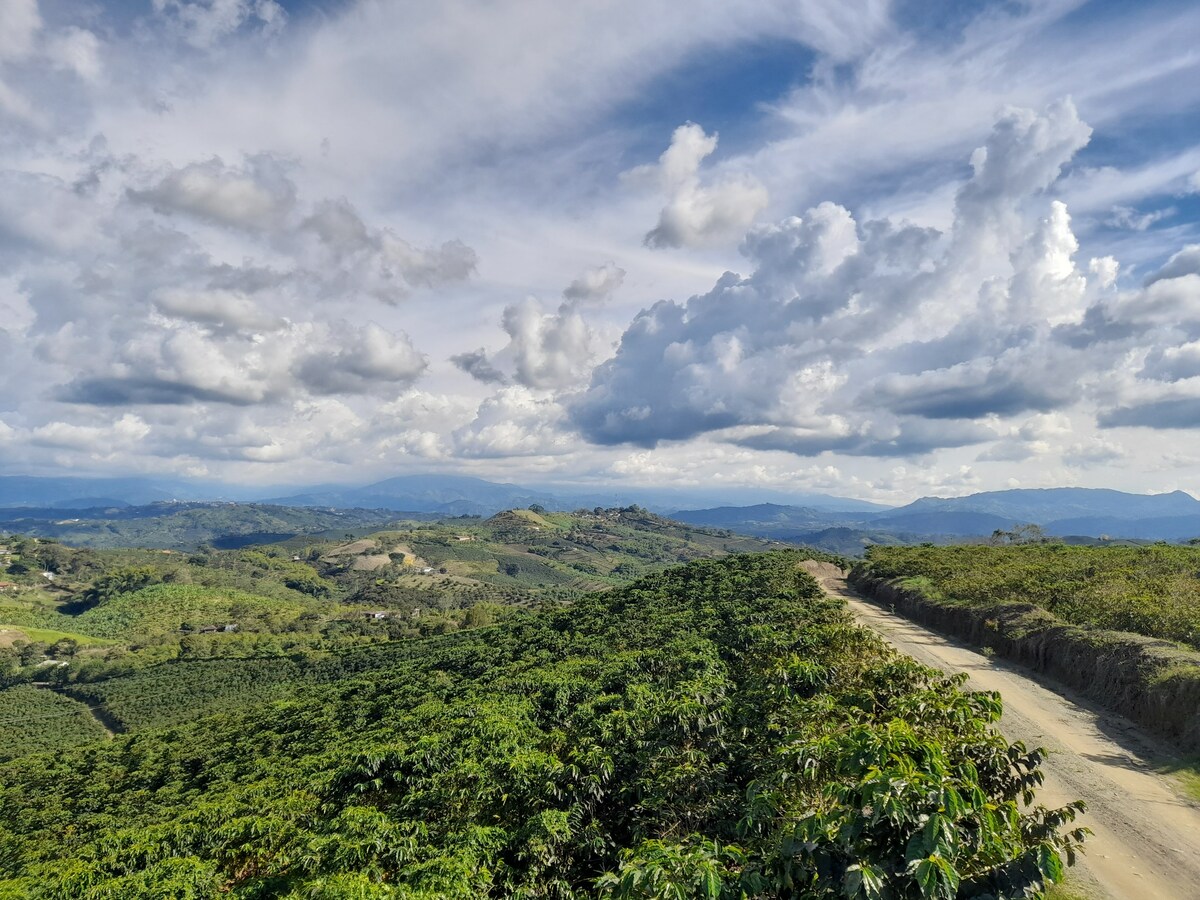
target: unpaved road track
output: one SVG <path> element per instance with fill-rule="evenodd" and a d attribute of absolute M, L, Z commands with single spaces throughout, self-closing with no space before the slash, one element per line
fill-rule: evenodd
<path fill-rule="evenodd" d="M 1051 691 L 1037 682 L 1025 669 L 994 659 L 862 599 L 848 587 L 842 572 L 830 564 L 809 562 L 804 565 L 829 593 L 845 599 L 858 622 L 879 634 L 901 652 L 925 664 L 950 673 L 967 672 L 971 689 L 1000 691 L 1005 709 L 1000 727 L 1008 739 L 1047 748 L 1051 754 L 1043 766 L 1045 781 L 1038 793 L 1038 803 L 1055 807 L 1076 799 L 1085 801 L 1089 811 L 1078 821 L 1094 830 L 1081 864 L 1071 871 L 1090 893 L 1122 900 L 1200 900 L 1200 805 L 1188 800 L 1170 778 L 1157 773 L 1150 761 L 1170 758 L 1170 751 L 1148 737 L 1126 719 L 1096 710 L 1064 687 Z"/>

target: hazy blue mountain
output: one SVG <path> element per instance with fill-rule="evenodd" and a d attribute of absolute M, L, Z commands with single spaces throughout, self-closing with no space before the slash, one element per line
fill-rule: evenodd
<path fill-rule="evenodd" d="M 448 515 L 489 515 L 500 510 L 539 504 L 552 508 L 562 508 L 563 504 L 554 495 L 510 484 L 500 484 L 469 476 L 447 475 L 411 475 L 396 477 L 361 487 L 328 487 L 284 497 L 271 498 L 265 502 L 283 505 L 344 508 L 385 509 L 399 511 L 436 512 Z"/>
<path fill-rule="evenodd" d="M 827 525 L 833 521 L 857 518 L 856 514 L 838 514 L 814 508 L 765 503 L 748 506 L 725 506 L 708 509 L 677 510 L 668 516 L 673 519 L 692 524 L 742 530 L 748 526 L 761 526 L 774 530 L 780 528 L 804 528 Z"/>
<path fill-rule="evenodd" d="M 1020 489 L 981 493 L 955 498 L 928 497 L 880 514 L 875 520 L 880 523 L 917 514 L 946 513 L 974 513 L 987 514 L 1019 522 L 1046 524 L 1057 520 L 1088 517 L 1109 517 L 1126 520 L 1185 515 L 1200 515 L 1200 501 L 1182 491 L 1160 494 L 1134 494 L 1108 489 L 1052 488 L 1048 489 Z"/>
<path fill-rule="evenodd" d="M 169 486 L 138 478 L 105 479 L 61 477 L 0 476 L 0 507 L 52 507 L 80 509 L 89 507 L 131 504 L 143 504 L 172 499 L 175 495 Z"/>
<path fill-rule="evenodd" d="M 1109 536 L 1115 538 L 1125 538 L 1151 540 L 1184 541 L 1200 537 L 1200 515 L 1132 519 L 1112 517 L 1085 517 L 1064 519 L 1051 522 L 1044 526 L 1047 533 L 1059 536 L 1078 535 L 1092 537 Z"/>
<path fill-rule="evenodd" d="M 430 512 L 446 515 L 489 515 L 501 510 L 535 504 L 561 510 L 637 505 L 662 513 L 681 508 L 766 503 L 791 504 L 822 511 L 852 512 L 863 516 L 889 508 L 869 502 L 809 492 L 790 493 L 754 488 L 681 489 L 615 485 L 602 487 L 550 484 L 521 485 L 495 482 L 466 475 L 419 474 L 399 476 L 363 486 L 336 484 L 258 488 L 178 479 L 0 476 L 0 507 L 25 507 L 81 509 L 127 505 L 139 506 L 162 501 L 235 501 L 318 507 L 387 509 L 400 512 Z"/>
<path fill-rule="evenodd" d="M 685 489 L 630 487 L 585 491 L 569 486 L 541 485 L 541 489 L 558 495 L 576 497 L 587 502 L 578 504 L 582 506 L 624 506 L 634 502 L 657 512 L 676 510 L 694 510 L 725 507 L 736 508 L 751 506 L 781 506 L 806 509 L 821 512 L 853 513 L 863 515 L 889 510 L 893 507 L 867 501 L 812 492 L 785 492 L 755 488 L 697 488 Z"/>
<path fill-rule="evenodd" d="M 868 513 L 834 513 L 811 508 L 764 504 L 750 506 L 681 510 L 671 515 L 689 523 L 791 541 L 808 539 L 821 527 L 833 529 L 848 528 L 855 532 L 853 536 L 837 535 L 844 548 L 857 540 L 881 543 L 880 535 L 889 534 L 906 541 L 988 537 L 998 530 L 1010 530 L 1016 525 L 1030 523 L 1041 525 L 1047 534 L 1177 541 L 1200 536 L 1200 502 L 1185 492 L 1145 495 L 1102 489 L 1063 488 L 1055 489 L 1022 489 L 982 493 L 956 498 L 922 498 L 903 507 Z"/>
<path fill-rule="evenodd" d="M 870 525 L 875 529 L 924 535 L 946 535 L 973 536 L 990 535 L 997 530 L 1010 530 L 1013 526 L 1030 520 L 1024 519 L 1012 519 L 988 513 L 965 510 L 948 510 L 946 511 L 914 512 L 904 515 L 886 515 L 871 520 Z"/>
<path fill-rule="evenodd" d="M 331 486 L 303 491 L 293 495 L 270 498 L 264 502 L 297 505 L 391 509 L 398 511 L 438 512 L 447 515 L 477 514 L 489 515 L 501 510 L 539 504 L 549 509 L 568 510 L 583 508 L 627 506 L 636 504 L 663 514 L 689 502 L 715 502 L 711 498 L 744 496 L 749 499 L 776 492 L 726 490 L 716 491 L 643 488 L 638 487 L 590 489 L 567 485 L 539 485 L 534 487 L 488 481 L 474 477 L 457 475 L 410 475 L 397 477 L 361 487 Z M 810 493 L 798 495 L 814 510 L 837 510 L 861 515 L 889 509 L 870 502 Z M 841 514 L 833 518 L 839 522 L 847 517 Z"/>

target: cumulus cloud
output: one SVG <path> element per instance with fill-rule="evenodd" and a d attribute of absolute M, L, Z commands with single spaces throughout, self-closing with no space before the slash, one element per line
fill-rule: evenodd
<path fill-rule="evenodd" d="M 595 336 L 577 309 L 566 303 L 555 313 L 547 315 L 536 300 L 531 298 L 505 308 L 502 318 L 502 326 L 511 339 L 506 351 L 512 356 L 515 380 L 523 386 L 535 388 L 563 388 L 577 382 L 589 373 L 594 357 Z"/>
<path fill-rule="evenodd" d="M 699 125 L 688 123 L 676 128 L 669 147 L 660 157 L 656 165 L 639 167 L 626 174 L 629 181 L 654 183 L 667 197 L 666 205 L 661 210 L 658 223 L 645 237 L 645 245 L 655 248 L 698 246 L 743 232 L 768 203 L 767 189 L 750 175 L 728 174 L 704 184 L 700 176 L 701 164 L 716 150 L 718 135 L 707 135 Z"/>
<path fill-rule="evenodd" d="M 209 224 L 243 232 L 262 241 L 264 254 L 284 253 L 291 261 L 291 267 L 275 276 L 305 291 L 316 290 L 323 299 L 363 296 L 393 304 L 408 298 L 415 289 L 434 289 L 468 279 L 478 266 L 476 252 L 458 240 L 451 240 L 430 248 L 420 248 L 403 239 L 391 227 L 370 226 L 346 198 L 320 199 L 307 210 L 303 209 L 289 165 L 268 154 L 257 154 L 234 166 L 216 158 L 167 171 L 146 187 L 127 190 L 128 198 L 167 217 L 187 216 Z M 264 267 L 241 265 L 238 270 L 258 276 L 267 271 Z"/>
<path fill-rule="evenodd" d="M 145 438 L 151 430 L 146 422 L 134 414 L 126 413 L 111 423 L 104 425 L 83 425 L 61 422 L 55 422 L 32 429 L 31 433 L 32 443 L 40 446 L 81 450 L 98 450 L 103 447 L 110 452 L 125 449 Z"/>
<path fill-rule="evenodd" d="M 154 303 L 158 310 L 167 316 L 207 325 L 220 332 L 274 330 L 284 325 L 283 321 L 262 311 L 247 293 L 224 289 L 195 290 L 179 289 L 165 289 L 155 294 Z"/>
<path fill-rule="evenodd" d="M 539 397 L 524 386 L 505 387 L 479 405 L 474 420 L 453 432 L 456 450 L 465 457 L 494 458 L 518 456 L 553 455 L 567 452 L 574 446 L 570 435 L 562 428 L 563 410 L 555 401 Z"/>
<path fill-rule="evenodd" d="M 393 396 L 423 375 L 429 362 L 403 331 L 370 322 L 364 302 L 396 303 L 420 287 L 430 290 L 470 275 L 475 253 L 456 241 L 427 252 L 402 240 L 391 228 L 368 225 L 347 200 L 321 201 L 307 208 L 293 179 L 294 167 L 262 154 L 231 165 L 219 159 L 153 171 L 136 159 L 110 157 L 101 141 L 85 157 L 87 187 L 68 177 L 0 172 L 9 189 L 0 193 L 0 258 L 24 267 L 15 321 L 22 321 L 21 353 L 37 361 L 47 396 L 75 407 L 202 407 L 286 404 L 332 396 Z M 343 316 L 352 309 L 365 324 L 350 324 Z"/>
<path fill-rule="evenodd" d="M 1074 431 L 1070 418 L 1062 413 L 1051 413 L 1032 416 L 1010 429 L 1006 436 L 994 442 L 976 458 L 980 461 L 1003 462 L 1019 462 L 1049 453 L 1065 439 L 1070 437 Z"/>
<path fill-rule="evenodd" d="M 586 304 L 607 299 L 622 283 L 626 272 L 612 263 L 589 268 L 563 290 L 564 302 L 553 312 L 548 312 L 536 298 L 530 297 L 521 302 L 504 307 L 500 325 L 509 337 L 508 345 L 493 355 L 484 348 L 455 355 L 451 359 L 455 366 L 485 384 L 516 384 L 528 388 L 550 390 L 566 390 L 577 386 L 587 379 L 602 348 L 601 338 L 585 319 L 583 311 Z"/>
<path fill-rule="evenodd" d="M 150 431 L 136 440 L 114 437 L 126 468 L 221 475 L 285 465 L 289 480 L 343 465 L 346 478 L 416 460 L 469 456 L 486 476 L 511 452 L 527 467 L 622 474 L 608 463 L 657 442 L 641 477 L 822 482 L 898 499 L 907 491 L 969 489 L 979 478 L 961 463 L 982 460 L 991 478 L 1022 472 L 1016 461 L 1096 466 L 1107 445 L 1136 449 L 1128 478 L 1147 477 L 1159 443 L 1185 449 L 1191 406 L 1199 395 L 1196 261 L 1189 247 L 1136 287 L 1167 241 L 1196 242 L 1187 217 L 1150 221 L 1170 201 L 1182 210 L 1200 158 L 1178 129 L 1160 129 L 1200 98 L 1194 53 L 1178 42 L 1200 15 L 1182 7 L 1157 16 L 1105 9 L 1088 30 L 1054 26 L 1071 5 L 990 4 L 931 37 L 879 0 L 704 4 L 649 17 L 638 3 L 580 3 L 565 17 L 554 3 L 494 3 L 463 18 L 450 6 L 366 3 L 315 11 L 273 0 L 156 0 L 142 5 L 0 2 L 0 346 L 6 464 L 93 466 L 108 430 L 129 414 Z M 670 132 L 655 93 L 701 59 L 718 67 L 762 40 L 799 42 L 794 84 L 763 78 L 723 120 L 721 142 L 695 124 L 677 130 L 659 161 L 627 174 L 628 191 L 610 189 L 646 134 Z M 1104 167 L 1071 162 L 1090 132 L 1069 103 L 1045 104 L 1071 92 L 1105 117 Z M 883 466 L 872 459 L 940 451 L 936 465 Z M 746 275 L 715 278 L 740 237 Z M 1151 141 L 1113 141 L 1135 113 Z M 768 197 L 778 209 L 802 213 L 753 227 Z M 544 289 L 546 271 L 578 273 L 562 291 Z M 1139 79 L 1110 77 L 1118 48 Z M 615 359 L 608 335 L 617 325 L 630 325 Z M 1073 431 L 1034 426 L 1069 412 Z M 828 451 L 840 458 L 800 467 L 795 459 Z M 395 86 L 430 83 L 437 91 L 397 91 Z M 529 20 L 547 39 L 528 45 Z M 1131 429 L 1163 428 L 1152 442 Z M 579 273 L 580 258 L 604 263 Z"/>
<path fill-rule="evenodd" d="M 1189 275 L 1200 275 L 1200 244 L 1189 244 L 1171 256 L 1167 263 L 1147 279 L 1145 283 L 1147 287 L 1159 281 L 1178 278 Z"/>
<path fill-rule="evenodd" d="M 322 348 L 303 357 L 295 369 L 297 377 L 315 394 L 345 394 L 366 393 L 381 388 L 388 390 L 414 382 L 426 369 L 428 362 L 424 355 L 418 352 L 404 333 L 394 334 L 373 323 L 359 329 L 345 322 L 329 328 L 325 336 L 315 343 Z"/>
<path fill-rule="evenodd" d="M 219 157 L 173 170 L 152 186 L 143 190 L 130 190 L 130 197 L 165 213 L 183 212 L 221 224 L 248 229 L 281 229 L 296 204 L 296 187 L 277 160 L 265 154 L 247 159 L 243 167 L 229 167 Z"/>
<path fill-rule="evenodd" d="M 1068 101 L 1038 113 L 1013 108 L 1002 113 L 986 143 L 972 155 L 973 175 L 958 190 L 952 229 L 945 232 L 882 220 L 859 222 L 845 208 L 829 203 L 749 233 L 741 248 L 754 266 L 749 277 L 726 273 L 711 290 L 682 304 L 665 300 L 642 312 L 626 330 L 616 356 L 596 368 L 588 389 L 571 403 L 572 419 L 588 439 L 600 443 L 656 444 L 714 431 L 741 445 L 811 455 L 829 451 L 851 455 L 909 455 L 999 438 L 988 419 L 1051 412 L 1078 401 L 1082 375 L 1112 362 L 1070 345 L 1068 329 L 1080 329 L 1106 282 L 1102 265 L 1093 285 L 1074 263 L 1078 247 L 1065 204 L 1041 198 L 1091 133 Z"/>
<path fill-rule="evenodd" d="M 300 224 L 294 236 L 298 239 L 297 253 L 311 255 L 319 264 L 310 270 L 312 279 L 320 282 L 327 297 L 355 292 L 365 294 L 385 302 L 396 303 L 406 298 L 415 287 L 435 288 L 468 279 L 477 267 L 477 254 L 459 240 L 450 240 L 435 248 L 418 248 L 401 238 L 390 228 L 370 229 L 347 199 L 322 200 Z"/>

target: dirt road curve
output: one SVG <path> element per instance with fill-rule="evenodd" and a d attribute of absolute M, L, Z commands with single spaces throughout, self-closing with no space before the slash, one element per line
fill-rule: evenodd
<path fill-rule="evenodd" d="M 1063 688 L 1061 693 L 1044 688 L 1022 669 L 988 657 L 860 598 L 848 588 L 841 572 L 829 563 L 804 564 L 829 593 L 844 598 L 858 621 L 881 635 L 901 652 L 945 672 L 968 672 L 970 688 L 1000 691 L 1005 705 L 1001 728 L 1007 738 L 1049 749 L 1044 786 L 1038 791 L 1039 803 L 1056 806 L 1080 798 L 1087 803 L 1088 813 L 1080 820 L 1094 831 L 1082 864 L 1074 870 L 1083 887 L 1096 895 L 1125 900 L 1200 900 L 1200 806 L 1185 798 L 1170 778 L 1156 773 L 1146 760 L 1167 758 L 1170 752 L 1148 738 L 1126 719 L 1094 710 Z"/>

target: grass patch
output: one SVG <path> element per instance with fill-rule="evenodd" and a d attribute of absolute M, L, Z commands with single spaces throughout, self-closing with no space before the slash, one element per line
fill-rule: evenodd
<path fill-rule="evenodd" d="M 81 633 L 26 626 L 0 624 L 0 629 L 10 629 L 23 633 L 26 640 L 51 644 L 64 639 L 72 639 L 82 646 L 111 645 L 115 641 Z"/>
<path fill-rule="evenodd" d="M 1098 900 L 1102 896 L 1078 877 L 1069 876 L 1063 883 L 1048 885 L 1046 892 L 1046 900 Z"/>
<path fill-rule="evenodd" d="M 1195 801 L 1200 801 L 1200 756 L 1192 756 L 1166 766 L 1160 767 L 1159 771 L 1173 778 L 1181 788 L 1187 797 Z"/>

